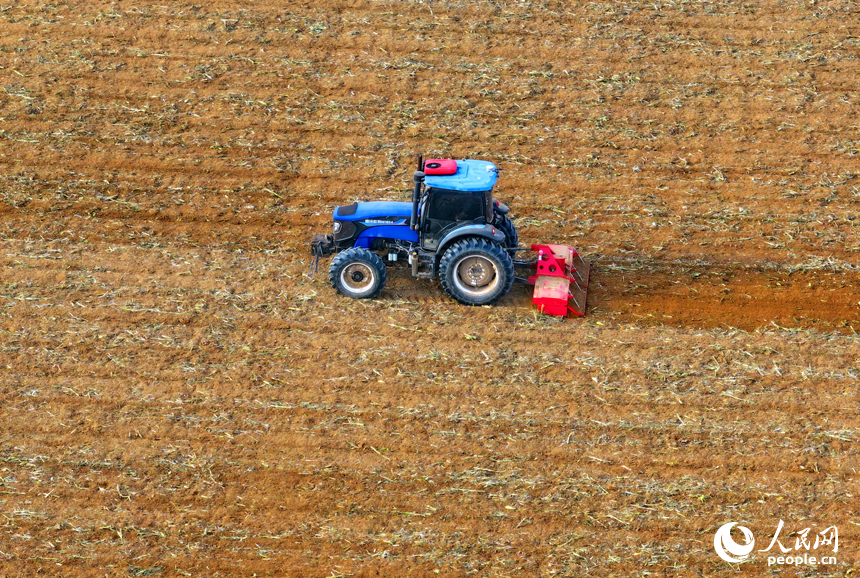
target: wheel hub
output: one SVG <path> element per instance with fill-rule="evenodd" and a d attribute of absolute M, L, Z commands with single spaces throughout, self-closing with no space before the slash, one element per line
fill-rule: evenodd
<path fill-rule="evenodd" d="M 460 267 L 460 276 L 463 281 L 472 286 L 483 286 L 488 282 L 492 274 L 492 268 L 488 266 L 485 260 L 478 257 L 472 257 L 465 260 Z"/>
<path fill-rule="evenodd" d="M 469 256 L 464 258 L 456 265 L 455 274 L 455 284 L 459 286 L 462 290 L 473 296 L 479 296 L 491 291 L 494 289 L 498 281 L 495 264 L 484 256 Z"/>
<path fill-rule="evenodd" d="M 360 292 L 367 289 L 373 285 L 374 281 L 374 274 L 371 268 L 367 265 L 363 263 L 353 263 L 344 268 L 341 278 L 343 282 L 351 291 Z"/>

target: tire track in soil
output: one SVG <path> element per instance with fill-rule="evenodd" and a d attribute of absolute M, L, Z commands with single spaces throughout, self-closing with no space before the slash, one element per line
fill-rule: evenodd
<path fill-rule="evenodd" d="M 599 270 L 594 276 L 589 293 L 589 310 L 594 315 L 618 321 L 649 325 L 665 325 L 703 328 L 734 327 L 749 331 L 777 326 L 795 329 L 814 329 L 853 334 L 860 328 L 860 272 L 820 271 L 785 272 L 781 270 L 763 271 L 743 265 L 729 263 L 675 268 L 662 266 L 634 271 Z"/>

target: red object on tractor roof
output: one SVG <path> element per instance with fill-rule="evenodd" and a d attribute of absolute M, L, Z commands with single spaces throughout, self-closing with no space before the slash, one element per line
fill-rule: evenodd
<path fill-rule="evenodd" d="M 454 175 L 457 171 L 457 165 L 456 160 L 450 159 L 427 159 L 424 164 L 424 173 L 427 175 Z"/>
<path fill-rule="evenodd" d="M 542 313 L 564 317 L 569 311 L 579 316 L 585 316 L 586 300 L 590 264 L 582 259 L 575 249 L 567 246 L 545 244 L 547 245 L 532 245 L 531 249 L 539 254 L 535 266 L 535 275 L 529 278 L 529 282 L 534 284 L 533 303 Z"/>

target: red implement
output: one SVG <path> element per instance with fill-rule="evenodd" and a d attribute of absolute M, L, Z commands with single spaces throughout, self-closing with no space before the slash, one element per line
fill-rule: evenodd
<path fill-rule="evenodd" d="M 533 303 L 544 314 L 565 317 L 569 311 L 579 316 L 585 316 L 590 264 L 582 258 L 574 248 L 560 245 L 538 244 L 531 246 L 532 251 L 538 252 L 538 259 L 534 265 L 535 273 L 528 281 L 534 284 Z"/>

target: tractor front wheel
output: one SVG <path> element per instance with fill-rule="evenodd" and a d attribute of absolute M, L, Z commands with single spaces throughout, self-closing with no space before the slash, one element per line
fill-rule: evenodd
<path fill-rule="evenodd" d="M 356 299 L 362 299 L 373 298 L 379 295 L 386 281 L 386 270 L 382 259 L 376 254 L 364 248 L 350 248 L 339 253 L 333 259 L 329 271 L 329 278 L 332 286 L 342 295 Z"/>
<path fill-rule="evenodd" d="M 493 304 L 507 294 L 511 287 L 514 279 L 513 263 L 509 253 L 499 245 L 481 238 L 467 238 L 452 245 L 445 252 L 440 263 L 439 276 L 443 289 L 459 303 L 467 305 L 486 305 Z"/>

